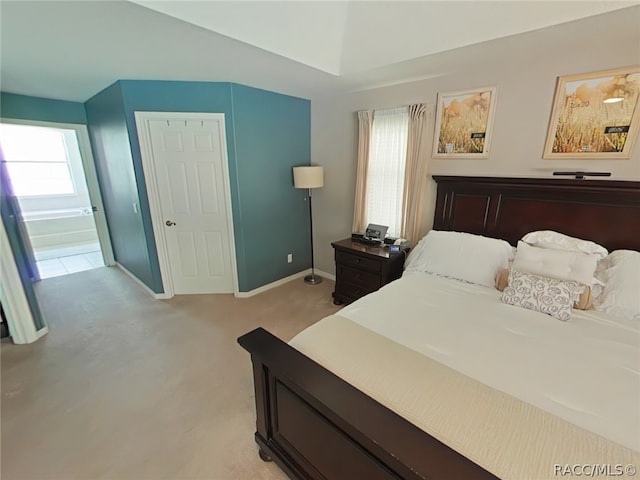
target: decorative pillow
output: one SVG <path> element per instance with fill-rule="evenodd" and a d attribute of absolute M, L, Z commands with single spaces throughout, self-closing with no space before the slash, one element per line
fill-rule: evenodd
<path fill-rule="evenodd" d="M 595 255 L 600 259 L 606 257 L 608 253 L 607 249 L 600 245 L 594 242 L 571 237 L 558 232 L 548 230 L 531 232 L 522 237 L 522 241 L 532 246 L 551 249 L 578 252 Z"/>
<path fill-rule="evenodd" d="M 405 267 L 406 271 L 415 271 L 432 273 L 473 283 L 493 287 L 497 272 L 502 268 L 506 268 L 510 259 L 513 255 L 512 248 L 506 241 L 466 233 L 432 230 L 423 238 L 409 256 Z"/>
<path fill-rule="evenodd" d="M 612 315 L 630 320 L 640 321 L 640 252 L 628 250 L 616 250 L 600 262 L 602 267 L 597 273 L 598 278 L 605 283 L 602 294 L 594 300 L 594 309 L 608 313 Z"/>
<path fill-rule="evenodd" d="M 582 310 L 587 310 L 591 308 L 592 304 L 592 298 L 591 287 L 583 285 L 584 289 L 580 295 L 579 299 L 573 306 L 574 308 Z M 508 286 L 510 270 L 508 269 L 501 269 L 496 278 L 496 289 L 502 292 Z"/>
<path fill-rule="evenodd" d="M 512 270 L 509 279 L 509 284 L 501 294 L 501 301 L 505 303 L 544 313 L 563 321 L 567 321 L 571 318 L 572 306 L 579 299 L 583 286 L 575 281 L 566 281 L 549 278 L 533 274 Z"/>
<path fill-rule="evenodd" d="M 575 281 L 585 285 L 591 285 L 597 264 L 597 256 L 571 251 L 567 251 L 533 247 L 521 241 L 518 244 L 517 252 L 513 264 L 513 269 L 520 271 L 553 278 L 560 280 Z"/>

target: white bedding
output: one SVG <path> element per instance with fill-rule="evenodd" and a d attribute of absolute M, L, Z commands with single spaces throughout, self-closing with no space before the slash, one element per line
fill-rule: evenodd
<path fill-rule="evenodd" d="M 499 301 L 500 292 L 494 289 L 421 273 L 405 273 L 402 278 L 384 287 L 379 293 L 367 296 L 342 309 L 339 315 L 472 378 L 630 449 L 640 452 L 640 324 L 608 319 L 604 314 L 574 310 L 573 318 L 565 323 L 543 314 L 504 304 Z"/>

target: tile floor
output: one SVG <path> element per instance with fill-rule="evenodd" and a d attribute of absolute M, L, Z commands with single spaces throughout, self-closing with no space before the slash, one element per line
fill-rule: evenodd
<path fill-rule="evenodd" d="M 105 265 L 100 251 L 95 251 L 81 254 L 63 256 L 56 258 L 45 260 L 37 261 L 36 265 L 40 273 L 41 279 L 51 278 L 101 267 Z"/>

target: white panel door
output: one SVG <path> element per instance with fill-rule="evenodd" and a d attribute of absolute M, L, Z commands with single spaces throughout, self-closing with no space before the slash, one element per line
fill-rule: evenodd
<path fill-rule="evenodd" d="M 233 279 L 229 229 L 229 207 L 225 190 L 225 171 L 222 163 L 226 158 L 226 145 L 221 120 L 156 120 L 150 119 L 149 130 L 156 175 L 172 281 L 175 294 L 214 293 L 233 293 Z"/>

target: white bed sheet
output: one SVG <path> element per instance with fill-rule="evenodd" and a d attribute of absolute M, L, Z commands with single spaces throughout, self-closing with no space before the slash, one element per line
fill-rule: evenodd
<path fill-rule="evenodd" d="M 549 316 L 500 302 L 498 290 L 427 274 L 406 272 L 402 278 L 384 287 L 376 294 L 367 296 L 342 309 L 339 314 L 373 331 L 494 388 L 635 451 L 640 451 L 640 325 L 622 320 L 613 320 L 598 312 L 574 310 L 573 318 L 565 323 Z"/>

